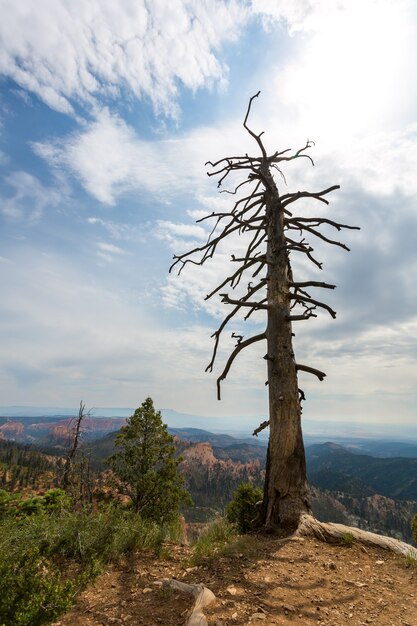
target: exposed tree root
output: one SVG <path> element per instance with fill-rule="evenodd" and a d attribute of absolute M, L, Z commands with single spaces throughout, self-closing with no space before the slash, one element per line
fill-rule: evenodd
<path fill-rule="evenodd" d="M 312 536 L 327 543 L 342 541 L 348 535 L 352 536 L 359 543 L 370 546 L 382 548 L 403 556 L 410 556 L 417 559 L 417 549 L 411 545 L 391 537 L 385 536 L 337 523 L 327 523 L 321 522 L 309 515 L 305 514 L 301 516 L 299 528 L 296 533 L 297 536 Z"/>
<path fill-rule="evenodd" d="M 216 599 L 212 591 L 202 584 L 189 584 L 173 579 L 165 579 L 163 582 L 164 587 L 168 587 L 191 595 L 195 598 L 195 603 L 189 614 L 185 623 L 185 626 L 207 626 L 208 623 L 202 609 Z"/>
<path fill-rule="evenodd" d="M 380 535 L 342 524 L 321 522 L 310 515 L 304 513 L 300 519 L 299 527 L 292 537 L 313 537 L 327 543 L 341 542 L 349 536 L 359 543 L 368 546 L 381 548 L 395 553 L 404 557 L 410 556 L 417 559 L 417 548 L 404 542 L 391 537 Z M 184 626 L 208 626 L 208 622 L 203 612 L 203 608 L 213 602 L 216 598 L 212 591 L 202 584 L 189 584 L 173 579 L 166 579 L 162 582 L 164 587 L 170 588 L 193 596 L 195 600 L 193 608 L 190 610 Z M 281 541 L 286 542 L 292 538 L 287 537 Z"/>

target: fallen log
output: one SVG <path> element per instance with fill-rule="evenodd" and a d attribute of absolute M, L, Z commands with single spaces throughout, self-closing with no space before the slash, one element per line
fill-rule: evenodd
<path fill-rule="evenodd" d="M 350 535 L 358 542 L 365 545 L 382 548 L 388 550 L 405 557 L 409 556 L 417 559 L 417 548 L 400 540 L 391 537 L 380 535 L 354 527 L 344 525 L 338 523 L 322 522 L 309 515 L 304 514 L 301 518 L 296 536 L 314 537 L 322 541 L 330 543 L 343 540 L 346 535 Z"/>

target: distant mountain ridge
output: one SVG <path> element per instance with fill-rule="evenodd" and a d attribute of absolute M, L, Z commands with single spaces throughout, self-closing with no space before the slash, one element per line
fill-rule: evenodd
<path fill-rule="evenodd" d="M 369 453 L 378 457 L 378 444 L 373 445 L 373 450 L 367 449 L 367 443 L 379 441 L 381 445 L 381 456 L 384 456 L 385 442 L 397 441 L 402 450 L 399 456 L 417 456 L 415 451 L 407 451 L 408 445 L 417 448 L 417 428 L 415 424 L 397 423 L 393 424 L 383 423 L 369 423 L 365 421 L 354 421 L 303 419 L 303 434 L 305 444 L 322 443 L 328 440 L 336 441 L 347 447 L 357 448 L 360 453 Z M 249 436 L 258 425 L 266 419 L 266 415 L 256 415 L 246 416 L 238 415 L 218 417 L 189 414 L 172 409 L 162 408 L 161 412 L 165 423 L 172 428 L 203 428 L 211 432 L 216 432 L 228 433 L 238 437 Z M 6 418 L 13 419 L 23 417 L 32 418 L 43 417 L 75 417 L 78 413 L 78 407 L 71 408 L 15 405 L 11 406 L 0 406 L 0 420 Z M 99 418 L 126 418 L 133 414 L 135 408 L 125 407 L 90 407 L 86 407 L 91 409 L 91 417 Z M 267 430 L 260 433 L 258 439 L 267 441 Z"/>
<path fill-rule="evenodd" d="M 321 476 L 326 478 L 326 488 L 330 488 L 331 480 L 335 481 L 334 489 L 336 489 L 341 474 L 350 479 L 354 478 L 360 481 L 364 487 L 370 488 L 373 492 L 396 499 L 411 500 L 417 500 L 417 458 L 404 458 L 400 457 L 388 458 L 377 458 L 369 455 L 355 454 L 340 445 L 328 442 L 330 443 L 312 445 L 306 448 L 307 462 L 309 481 L 319 487 L 323 486 Z"/>

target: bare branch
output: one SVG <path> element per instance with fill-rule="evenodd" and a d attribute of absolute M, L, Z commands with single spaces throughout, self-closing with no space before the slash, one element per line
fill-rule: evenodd
<path fill-rule="evenodd" d="M 328 311 L 328 312 L 334 320 L 336 317 L 336 312 L 328 305 L 322 302 L 296 294 L 290 294 L 290 299 L 302 303 L 311 304 L 318 307 L 322 308 Z"/>
<path fill-rule="evenodd" d="M 256 258 L 255 260 L 250 261 L 244 265 L 239 268 L 234 274 L 228 277 L 219 285 L 211 292 L 207 296 L 206 294 L 205 300 L 209 299 L 216 293 L 221 289 L 228 283 L 230 282 L 231 286 L 236 286 L 239 282 L 242 275 L 244 271 L 255 264 L 259 262 Z"/>
<path fill-rule="evenodd" d="M 204 371 L 212 371 L 216 356 L 221 333 L 224 329 L 227 324 L 235 315 L 239 310 L 242 305 L 242 302 L 244 302 L 260 289 L 266 285 L 266 280 L 262 279 L 255 287 L 249 287 L 246 295 L 242 297 L 238 305 L 232 310 L 230 314 L 226 316 L 217 331 L 211 336 L 215 338 L 215 344 L 213 349 L 212 358 L 209 364 Z"/>
<path fill-rule="evenodd" d="M 271 421 L 267 420 L 263 422 L 253 431 L 252 436 L 258 436 L 258 433 L 270 426 L 270 422 Z"/>
<path fill-rule="evenodd" d="M 220 389 L 221 381 L 227 377 L 229 371 L 235 359 L 240 352 L 247 347 L 252 344 L 266 339 L 266 332 L 262 332 L 264 333 L 259 334 L 239 343 L 235 348 L 231 354 L 222 373 L 217 380 L 217 396 L 219 401 L 221 398 L 221 387 Z"/>
<path fill-rule="evenodd" d="M 321 382 L 326 376 L 327 375 L 323 372 L 314 368 L 300 364 L 296 364 L 296 369 L 299 371 L 303 371 L 315 375 Z"/>
<path fill-rule="evenodd" d="M 231 261 L 234 262 L 246 262 L 252 260 L 261 261 L 265 261 L 263 262 L 267 263 L 266 259 L 266 255 L 258 253 L 258 254 L 253 257 L 247 257 L 249 256 L 241 257 L 235 257 L 232 253 L 231 257 Z"/>
<path fill-rule="evenodd" d="M 286 194 L 281 197 L 281 201 L 283 206 L 285 207 L 289 204 L 303 198 L 307 197 L 316 199 L 328 205 L 329 201 L 321 196 L 323 196 L 335 190 L 340 189 L 340 185 L 334 185 L 320 192 L 309 192 L 305 191 Z"/>
<path fill-rule="evenodd" d="M 269 163 L 276 163 L 284 161 L 290 161 L 299 158 L 307 158 L 312 164 L 314 167 L 314 162 L 312 158 L 307 154 L 303 154 L 305 150 L 309 149 L 310 147 L 315 145 L 313 141 L 309 140 L 308 139 L 304 147 L 299 149 L 295 154 L 287 156 L 281 156 L 291 150 L 287 149 L 280 153 L 276 153 L 271 157 L 268 160 Z"/>
<path fill-rule="evenodd" d="M 261 302 L 252 302 L 237 300 L 229 298 L 228 293 L 219 294 L 222 298 L 221 302 L 226 304 L 237 305 L 240 307 L 250 307 L 256 309 L 260 309 L 267 310 L 269 306 L 259 303 Z"/>
<path fill-rule="evenodd" d="M 286 224 L 291 223 L 294 221 L 302 223 L 313 223 L 312 226 L 317 226 L 323 224 L 327 224 L 335 228 L 339 231 L 342 229 L 356 230 L 360 230 L 360 227 L 354 226 L 338 223 L 334 221 L 327 218 L 305 218 L 297 217 L 295 218 L 290 218 L 286 219 Z"/>
<path fill-rule="evenodd" d="M 327 243 L 338 246 L 346 250 L 347 251 L 351 251 L 345 244 L 329 238 L 324 235 L 310 226 L 305 225 L 297 224 L 297 222 L 293 220 L 291 225 L 288 227 L 289 229 L 298 230 L 302 232 L 306 231 L 321 239 Z"/>
<path fill-rule="evenodd" d="M 243 335 L 238 334 L 234 332 L 232 332 L 231 337 L 237 339 L 237 342 L 236 346 L 239 345 L 240 345 L 243 340 Z"/>
<path fill-rule="evenodd" d="M 250 112 L 253 100 L 261 95 L 259 90 L 258 93 L 250 98 L 249 103 L 246 114 L 243 124 L 244 127 L 248 132 L 256 141 L 262 153 L 263 159 L 265 161 L 267 160 L 267 156 L 265 148 L 260 138 L 263 133 L 262 131 L 258 136 L 247 126 L 247 122 Z"/>
<path fill-rule="evenodd" d="M 260 308 L 265 308 L 261 306 L 259 306 L 255 308 L 251 308 L 244 318 L 244 320 L 246 320 L 251 316 L 253 312 Z M 267 302 L 267 298 L 265 296 L 265 298 L 260 301 L 259 300 L 259 305 L 262 305 Z M 266 309 L 268 309 L 268 306 L 265 306 Z"/>
<path fill-rule="evenodd" d="M 80 404 L 78 416 L 75 421 L 75 425 L 73 431 L 71 434 L 72 440 L 72 444 L 65 461 L 64 467 L 64 471 L 62 483 L 62 488 L 66 491 L 69 485 L 69 479 L 72 468 L 73 461 L 76 454 L 81 434 L 81 427 L 82 421 L 85 416 L 85 404 L 80 400 Z"/>
<path fill-rule="evenodd" d="M 287 237 L 285 238 L 288 243 L 286 247 L 287 251 L 291 251 L 291 250 L 304 253 L 319 269 L 322 269 L 322 264 L 313 257 L 311 253 L 314 249 L 302 240 L 299 242 L 294 241 Z"/>
<path fill-rule="evenodd" d="M 289 286 L 298 289 L 298 288 L 309 287 L 317 287 L 329 289 L 335 289 L 337 285 L 328 284 L 324 282 L 314 281 L 306 281 L 304 282 L 291 282 Z"/>
<path fill-rule="evenodd" d="M 289 315 L 287 319 L 292 322 L 295 321 L 300 321 L 307 320 L 314 317 L 316 318 L 317 316 L 313 311 L 313 309 L 308 309 L 304 314 L 298 315 Z"/>
<path fill-rule="evenodd" d="M 221 190 L 220 193 L 226 193 L 230 195 L 236 195 L 237 191 L 243 186 L 253 181 L 251 180 L 253 179 L 248 179 L 237 185 L 233 191 L 232 191 L 225 189 Z M 218 188 L 220 185 L 221 184 L 218 184 Z M 222 180 L 225 178 L 224 176 Z M 237 168 L 232 168 L 235 169 Z"/>

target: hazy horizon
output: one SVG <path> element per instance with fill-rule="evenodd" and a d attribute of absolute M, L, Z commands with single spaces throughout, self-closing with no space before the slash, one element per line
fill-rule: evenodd
<path fill-rule="evenodd" d="M 363 420 L 349 421 L 337 419 L 329 420 L 304 418 L 302 424 L 304 437 L 310 436 L 333 437 L 382 438 L 408 440 L 417 440 L 417 425 L 407 423 L 371 422 Z M 252 416 L 213 416 L 180 412 L 173 409 L 162 409 L 160 411 L 165 422 L 172 428 L 198 428 L 209 431 L 240 434 L 250 434 L 263 421 L 267 419 L 266 415 Z M 66 417 L 78 414 L 79 408 L 20 405 L 11 405 L 9 406 L 0 406 L 0 416 L 12 418 L 25 417 L 29 418 L 62 416 Z M 92 417 L 101 418 L 126 418 L 133 414 L 135 408 L 125 407 L 85 407 Z M 260 434 L 262 438 L 267 437 L 267 430 Z"/>

